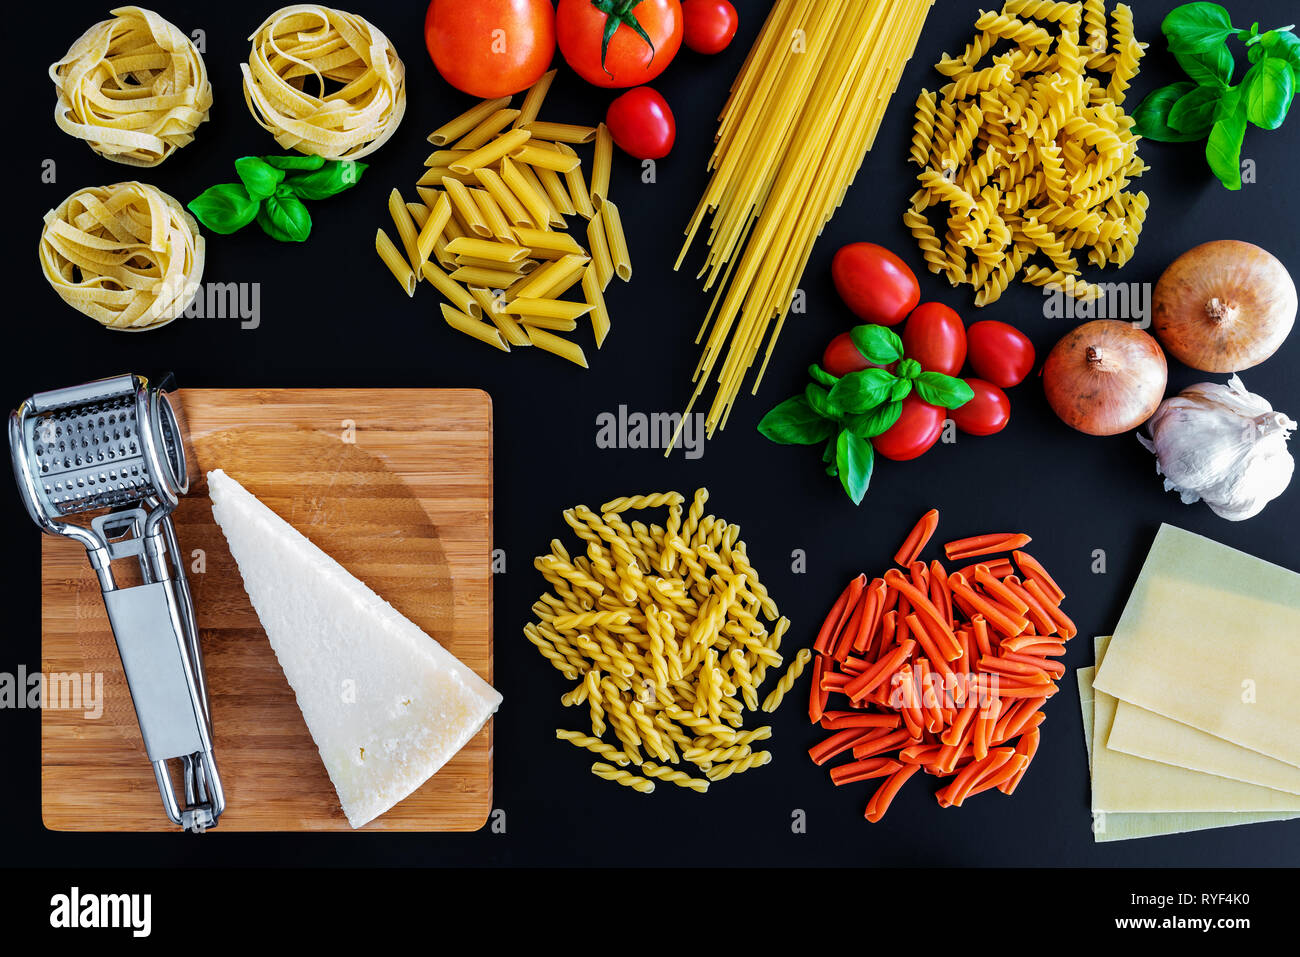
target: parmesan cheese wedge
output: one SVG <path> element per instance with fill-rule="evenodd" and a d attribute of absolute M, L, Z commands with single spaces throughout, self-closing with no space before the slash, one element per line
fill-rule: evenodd
<path fill-rule="evenodd" d="M 448 762 L 484 725 L 501 703 L 501 694 L 220 469 L 207 475 L 214 516 L 240 569 L 244 586 L 294 694 L 351 827 L 361 827 L 411 794 Z"/>

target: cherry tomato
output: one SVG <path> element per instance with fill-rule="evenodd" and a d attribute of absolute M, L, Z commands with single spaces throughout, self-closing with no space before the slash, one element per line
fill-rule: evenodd
<path fill-rule="evenodd" d="M 691 50 L 702 54 L 711 55 L 719 53 L 729 45 L 738 29 L 738 15 L 734 5 L 726 0 L 684 0 L 682 7 L 684 22 L 684 42 Z"/>
<path fill-rule="evenodd" d="M 958 429 L 970 435 L 984 436 L 999 432 L 1008 424 L 1010 416 L 1010 402 L 1005 392 L 995 385 L 980 379 L 968 378 L 966 382 L 974 392 L 974 397 L 961 406 L 948 412 Z"/>
<path fill-rule="evenodd" d="M 675 142 L 676 128 L 674 116 L 667 102 L 658 92 L 647 86 L 642 86 L 624 93 L 611 103 L 607 113 L 606 122 L 614 142 L 629 155 L 639 159 L 659 159 L 669 154 Z"/>
<path fill-rule="evenodd" d="M 555 14 L 550 0 L 478 0 L 471 4 L 450 0 L 431 0 L 427 10 L 424 29 L 427 48 L 435 66 L 448 83 L 462 91 L 481 98 L 495 98 L 516 93 L 534 84 L 548 69 L 555 50 Z"/>
<path fill-rule="evenodd" d="M 1028 338 L 1016 328 L 1005 323 L 991 320 L 985 320 L 973 323 L 967 331 L 968 355 L 971 367 L 979 378 L 1004 389 L 1018 385 L 1028 376 L 1035 362 L 1035 350 Z"/>
<path fill-rule="evenodd" d="M 928 404 L 912 392 L 902 402 L 902 412 L 897 422 L 882 434 L 870 439 L 876 453 L 890 460 L 903 461 L 914 459 L 928 451 L 939 439 L 947 413 L 944 409 Z"/>
<path fill-rule="evenodd" d="M 832 263 L 832 279 L 841 298 L 853 313 L 865 322 L 889 326 L 902 322 L 920 301 L 920 290 L 915 274 L 898 256 L 878 245 L 861 242 L 844 246 L 836 254 Z"/>
<path fill-rule="evenodd" d="M 576 72 L 591 84 L 607 88 L 633 87 L 651 81 L 666 68 L 679 51 L 684 31 L 682 8 L 679 0 L 641 0 L 634 4 L 622 4 L 628 8 L 624 13 L 606 14 L 591 0 L 559 0 L 556 16 L 556 33 L 560 49 L 565 59 Z M 612 16 L 620 21 L 602 56 L 602 47 L 607 21 Z M 648 45 L 631 24 L 637 22 L 651 41 Z"/>
<path fill-rule="evenodd" d="M 835 337 L 828 345 L 823 355 L 822 367 L 833 375 L 839 377 L 868 368 L 879 368 L 882 367 L 863 356 L 851 339 L 851 334 L 847 332 Z"/>
<path fill-rule="evenodd" d="M 923 369 L 955 377 L 964 365 L 967 353 L 967 335 L 962 319 L 955 311 L 943 304 L 931 302 L 922 304 L 911 313 L 902 334 L 905 355 L 919 362 Z"/>

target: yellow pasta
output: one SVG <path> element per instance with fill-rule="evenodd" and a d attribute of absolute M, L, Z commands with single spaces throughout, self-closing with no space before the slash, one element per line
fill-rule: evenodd
<path fill-rule="evenodd" d="M 425 261 L 422 266 L 422 275 L 453 305 L 462 312 L 477 320 L 482 318 L 483 312 L 481 305 L 466 288 L 450 278 L 438 265 L 430 261 Z"/>
<path fill-rule="evenodd" d="M 593 269 L 589 268 L 584 270 L 581 282 L 584 296 L 591 309 L 590 313 L 592 326 L 597 348 L 601 348 L 610 329 L 610 317 L 598 279 Z"/>
<path fill-rule="evenodd" d="M 510 96 L 482 101 L 436 130 L 428 136 L 428 143 L 439 146 L 445 146 L 467 135 L 499 110 L 509 106 Z"/>
<path fill-rule="evenodd" d="M 487 224 L 478 205 L 474 201 L 467 186 L 454 179 L 445 177 L 441 182 L 451 203 L 454 212 L 464 227 L 476 236 L 483 238 L 491 236 L 491 229 Z"/>
<path fill-rule="evenodd" d="M 88 28 L 61 59 L 49 67 L 49 75 L 57 90 L 56 125 L 67 134 L 86 141 L 93 151 L 115 163 L 152 168 L 193 140 L 196 128 L 208 119 L 213 96 L 204 61 L 194 43 L 177 27 L 150 10 L 129 6 L 112 10 L 113 17 Z"/>
<path fill-rule="evenodd" d="M 499 109 L 486 118 L 463 137 L 455 141 L 453 151 L 462 155 L 448 158 L 448 164 L 485 146 L 500 133 L 515 122 L 520 115 L 518 110 L 506 109 Z"/>
<path fill-rule="evenodd" d="M 519 278 L 519 274 L 510 271 L 504 268 L 491 268 L 479 266 L 460 266 L 451 273 L 452 280 L 469 285 L 495 288 L 511 286 Z"/>
<path fill-rule="evenodd" d="M 492 165 L 522 146 L 532 137 L 527 130 L 515 129 L 489 142 L 483 146 L 449 165 L 452 170 L 458 173 L 468 174 L 478 169 Z"/>
<path fill-rule="evenodd" d="M 241 64 L 245 100 L 256 121 L 275 136 L 277 143 L 283 148 L 333 159 L 358 159 L 378 149 L 392 136 L 406 113 L 405 67 L 387 37 L 363 17 L 310 3 L 284 7 L 267 18 L 250 37 L 252 48 L 247 63 Z M 327 92 L 327 81 L 342 88 Z"/>
<path fill-rule="evenodd" d="M 652 793 L 655 788 L 654 782 L 650 780 L 627 771 L 602 762 L 592 763 L 591 772 L 597 776 L 631 788 L 641 793 Z"/>
<path fill-rule="evenodd" d="M 575 320 L 587 314 L 593 308 L 585 302 L 573 302 L 550 299 L 520 298 L 513 299 L 504 310 L 510 314 L 546 318 Z"/>
<path fill-rule="evenodd" d="M 428 261 L 433 252 L 436 242 L 443 232 L 452 214 L 451 202 L 446 193 L 440 193 L 424 221 L 420 226 L 416 244 L 421 269 Z"/>
<path fill-rule="evenodd" d="M 604 122 L 597 126 L 594 140 L 595 148 L 591 179 L 590 194 L 593 205 L 607 199 L 612 169 L 613 145 L 612 136 Z"/>
<path fill-rule="evenodd" d="M 527 333 L 532 345 L 565 359 L 584 368 L 588 368 L 588 364 L 584 353 L 580 346 L 570 340 L 559 337 L 539 328 L 533 326 L 527 328 Z"/>
<path fill-rule="evenodd" d="M 529 213 L 495 170 L 484 168 L 475 171 L 474 175 L 495 201 L 514 228 L 531 226 L 532 220 Z"/>
<path fill-rule="evenodd" d="M 587 235 L 591 252 L 592 266 L 601 291 L 606 289 L 615 272 L 613 259 L 608 242 L 604 211 L 600 210 L 589 221 Z"/>
<path fill-rule="evenodd" d="M 454 328 L 501 350 L 508 352 L 510 348 L 501 335 L 500 331 L 493 326 L 460 311 L 443 302 L 441 309 L 445 321 Z"/>
<path fill-rule="evenodd" d="M 551 206 L 563 217 L 575 215 L 577 211 L 573 204 L 566 186 L 559 173 L 551 169 L 541 167 L 533 170 L 550 202 Z M 577 161 L 576 155 L 572 158 Z"/>
<path fill-rule="evenodd" d="M 546 229 L 551 221 L 551 208 L 543 193 L 534 187 L 522 169 L 506 158 L 501 165 L 501 178 L 522 207 L 527 211 L 530 224 L 538 228 Z"/>
<path fill-rule="evenodd" d="M 417 282 L 415 274 L 408 261 L 393 243 L 390 237 L 380 227 L 376 235 L 376 250 L 381 259 L 403 288 L 408 297 L 413 297 Z"/>
<path fill-rule="evenodd" d="M 448 243 L 448 250 L 456 255 L 474 256 L 499 263 L 515 263 L 527 258 L 529 251 L 527 247 L 497 241 L 466 238 L 460 238 Z"/>
<path fill-rule="evenodd" d="M 621 215 L 616 205 L 607 199 L 601 202 L 601 215 L 603 222 L 606 243 L 614 273 L 619 279 L 625 282 L 630 281 L 632 274 L 631 260 L 622 224 Z"/>
<path fill-rule="evenodd" d="M 532 135 L 534 139 L 561 144 L 586 144 L 594 141 L 596 134 L 596 127 L 540 121 L 533 121 L 523 125 Z"/>
<path fill-rule="evenodd" d="M 762 705 L 762 710 L 769 713 L 774 712 L 781 704 L 785 695 L 789 693 L 793 686 L 812 659 L 812 652 L 805 647 L 798 652 L 787 670 L 773 690 L 764 701 Z"/>
<path fill-rule="evenodd" d="M 574 166 L 571 170 L 564 174 L 571 205 L 577 214 L 589 220 L 595 212 L 590 193 L 584 178 L 580 163 Z M 576 156 L 572 148 L 563 143 L 559 143 L 560 150 Z"/>
<path fill-rule="evenodd" d="M 527 91 L 515 125 L 519 127 L 528 127 L 536 121 L 542 105 L 558 71 L 553 69 L 547 72 L 532 85 Z"/>

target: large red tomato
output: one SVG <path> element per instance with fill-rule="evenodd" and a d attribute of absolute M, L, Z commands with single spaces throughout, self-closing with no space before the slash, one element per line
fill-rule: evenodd
<path fill-rule="evenodd" d="M 645 84 L 659 75 L 679 52 L 683 36 L 683 16 L 679 0 L 642 0 L 632 3 L 619 3 L 612 0 L 559 0 L 556 16 L 556 34 L 561 52 L 571 67 L 588 82 L 600 87 L 619 88 Z M 618 23 L 606 46 L 605 34 L 612 17 Z"/>
<path fill-rule="evenodd" d="M 425 19 L 425 40 L 431 57 L 442 76 L 454 87 L 473 96 L 488 99 L 511 95 L 533 85 L 548 69 L 555 51 L 555 14 L 550 0 L 476 0 L 472 4 L 460 0 L 431 0 Z"/>
<path fill-rule="evenodd" d="M 1000 431 L 1008 424 L 1010 416 L 1010 402 L 1005 392 L 993 384 L 974 378 L 966 378 L 966 382 L 974 393 L 974 397 L 949 413 L 958 429 L 965 433 L 980 436 L 990 435 Z"/>
<path fill-rule="evenodd" d="M 914 459 L 928 451 L 938 440 L 942 432 L 947 412 L 936 406 L 928 404 L 912 392 L 902 402 L 902 411 L 899 419 L 890 429 L 870 440 L 876 453 L 890 460 L 903 461 Z"/>
<path fill-rule="evenodd" d="M 970 364 L 977 376 L 1003 389 L 1017 386 L 1028 376 L 1035 362 L 1035 350 L 1029 339 L 1016 328 L 1005 323 L 992 320 L 983 320 L 973 324 L 967 332 Z"/>

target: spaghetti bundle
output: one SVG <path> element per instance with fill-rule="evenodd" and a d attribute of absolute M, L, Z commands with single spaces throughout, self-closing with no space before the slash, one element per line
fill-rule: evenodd
<path fill-rule="evenodd" d="M 333 159 L 358 159 L 375 151 L 392 136 L 403 118 L 406 104 L 404 66 L 386 35 L 360 16 L 313 4 L 287 6 L 268 17 L 249 39 L 253 42 L 248 63 L 241 64 L 246 101 L 256 120 L 274 136 L 281 147 Z"/>
<path fill-rule="evenodd" d="M 184 33 L 154 12 L 136 7 L 122 7 L 112 10 L 113 18 L 91 26 L 48 71 L 57 91 L 55 122 L 64 132 L 86 141 L 97 154 L 126 166 L 153 167 L 193 140 L 195 128 L 207 120 L 213 97 L 202 55 Z"/>
<path fill-rule="evenodd" d="M 710 167 L 714 174 L 690 222 L 678 268 L 708 215 L 712 214 L 707 262 L 701 271 L 707 289 L 719 287 L 697 342 L 710 330 L 695 375 L 696 387 L 688 408 L 692 408 L 711 379 L 718 387 L 706 419 L 709 436 L 724 425 L 746 374 L 766 339 L 765 369 L 817 236 L 840 204 L 878 130 L 906 62 L 910 59 L 933 0 L 777 0 L 724 108 Z"/>
<path fill-rule="evenodd" d="M 39 251 L 43 274 L 65 302 L 111 329 L 134 331 L 156 328 L 180 316 L 196 293 L 203 271 L 205 246 L 195 221 L 173 198 L 151 186 L 136 181 L 79 190 L 45 216 Z"/>

